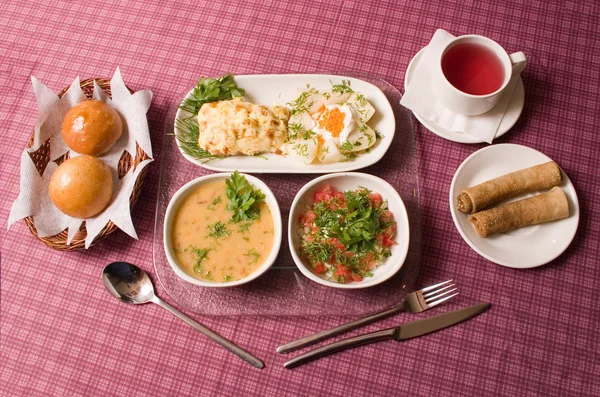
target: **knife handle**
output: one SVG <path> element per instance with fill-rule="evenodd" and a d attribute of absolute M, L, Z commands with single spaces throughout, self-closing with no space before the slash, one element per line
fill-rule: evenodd
<path fill-rule="evenodd" d="M 282 345 L 277 348 L 277 353 L 288 353 L 337 335 L 371 323 L 378 320 L 397 313 L 403 310 L 403 305 L 401 304 L 395 306 L 373 314 L 366 317 L 343 324 L 339 326 L 322 331 Z"/>
<path fill-rule="evenodd" d="M 285 363 L 283 367 L 290 369 L 304 364 L 316 359 L 341 351 L 363 345 L 381 341 L 393 338 L 396 328 L 384 329 L 386 330 L 377 331 L 349 338 L 327 345 L 321 347 L 300 355 Z"/>

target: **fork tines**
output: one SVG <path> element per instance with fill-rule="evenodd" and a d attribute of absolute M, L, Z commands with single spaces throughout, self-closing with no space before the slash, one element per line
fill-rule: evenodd
<path fill-rule="evenodd" d="M 435 306 L 457 295 L 458 295 L 457 289 L 455 284 L 452 279 L 432 286 L 427 287 L 422 290 L 425 301 L 429 307 Z"/>

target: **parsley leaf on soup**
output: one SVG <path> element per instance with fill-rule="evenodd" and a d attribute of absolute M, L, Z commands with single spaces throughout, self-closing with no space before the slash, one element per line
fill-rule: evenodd
<path fill-rule="evenodd" d="M 236 170 L 231 176 L 225 180 L 226 184 L 226 193 L 230 202 L 227 206 L 228 210 L 233 212 L 232 218 L 232 222 L 238 222 L 250 220 L 257 220 L 260 216 L 259 204 L 264 200 L 265 196 L 261 191 L 249 183 L 245 177 Z"/>

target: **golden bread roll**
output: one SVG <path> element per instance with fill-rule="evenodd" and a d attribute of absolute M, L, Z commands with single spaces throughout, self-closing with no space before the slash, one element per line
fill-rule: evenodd
<path fill-rule="evenodd" d="M 62 127 L 62 137 L 67 146 L 72 150 L 79 153 L 97 156 L 107 152 L 122 134 L 123 127 L 121 118 L 118 114 L 110 105 L 98 100 L 87 100 L 79 103 L 70 109 L 64 117 Z"/>
<path fill-rule="evenodd" d="M 89 218 L 102 212 L 110 202 L 112 196 L 113 186 L 111 170 L 103 161 L 95 157 L 87 155 L 82 155 L 63 162 L 55 171 L 51 178 L 49 188 L 49 194 L 52 201 L 60 211 L 69 216 L 81 219 Z"/>

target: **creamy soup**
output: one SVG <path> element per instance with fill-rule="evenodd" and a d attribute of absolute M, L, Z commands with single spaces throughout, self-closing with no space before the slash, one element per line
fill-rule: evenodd
<path fill-rule="evenodd" d="M 227 209 L 228 199 L 226 193 L 226 185 L 224 181 L 206 183 L 194 191 L 183 201 L 174 218 L 172 232 L 172 243 L 179 266 L 188 274 L 195 278 L 216 283 L 240 280 L 253 272 L 263 264 L 272 250 L 274 239 L 274 221 L 268 205 L 264 202 L 259 203 L 260 215 L 258 220 L 251 221 L 231 222 L 232 212 Z"/>

